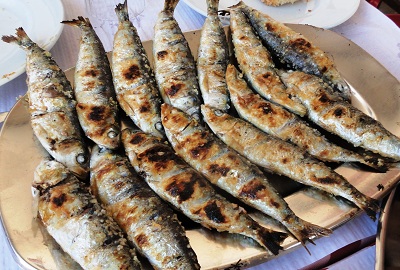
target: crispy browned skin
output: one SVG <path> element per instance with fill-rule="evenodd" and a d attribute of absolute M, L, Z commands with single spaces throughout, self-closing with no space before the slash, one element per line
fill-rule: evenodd
<path fill-rule="evenodd" d="M 91 175 L 90 180 L 93 193 L 106 209 L 109 215 L 113 217 L 139 252 L 146 257 L 155 269 L 168 269 L 172 270 L 179 269 L 183 270 L 200 269 L 195 252 L 192 249 L 183 228 L 172 209 L 154 193 L 144 180 L 137 175 L 126 156 L 122 156 L 111 150 L 105 149 L 100 149 L 97 145 L 92 149 L 91 164 Z"/>
<path fill-rule="evenodd" d="M 75 69 L 74 85 L 75 98 L 77 102 L 77 111 L 80 124 L 86 135 L 97 144 L 112 149 L 117 148 L 120 144 L 120 133 L 119 120 L 117 116 L 118 109 L 115 94 L 110 66 L 106 53 L 101 42 L 87 18 L 78 17 L 78 19 L 67 21 L 63 21 L 62 23 L 80 28 L 82 33 L 81 38 L 78 59 Z"/>
<path fill-rule="evenodd" d="M 396 161 L 400 161 L 400 139 L 389 131 L 383 127 L 381 123 L 359 110 L 343 99 L 318 77 L 301 72 L 297 71 L 293 72 L 282 72 L 281 76 L 286 85 L 290 85 L 292 90 L 292 94 L 297 96 L 307 108 L 307 117 L 313 122 L 328 131 L 337 135 L 351 143 L 357 147 L 361 147 Z"/>
<path fill-rule="evenodd" d="M 160 137 L 164 137 L 160 116 L 160 109 L 161 99 L 150 64 L 137 31 L 129 19 L 127 1 L 123 4 L 118 4 L 115 10 L 119 20 L 118 30 L 114 36 L 114 40 L 112 56 L 112 65 L 113 79 L 119 105 L 138 127 L 144 131 Z"/>
<path fill-rule="evenodd" d="M 161 109 L 163 122 L 167 137 L 171 143 L 175 151 L 187 162 L 194 168 L 201 173 L 213 184 L 224 190 L 249 205 L 276 219 L 286 226 L 287 230 L 298 240 L 304 244 L 311 237 L 331 234 L 330 230 L 318 226 L 305 221 L 295 215 L 288 205 L 268 181 L 258 167 L 251 163 L 236 152 L 223 143 L 203 126 L 183 112 L 167 104 L 163 104 Z"/>
<path fill-rule="evenodd" d="M 165 102 L 181 109 L 197 119 L 200 119 L 200 108 L 201 100 L 196 71 L 195 61 L 193 57 L 187 41 L 173 15 L 176 6 L 180 0 L 165 0 L 164 9 L 159 13 L 154 30 L 155 32 L 153 44 L 154 68 L 156 80 L 162 97 Z"/>
<path fill-rule="evenodd" d="M 122 231 L 111 217 L 109 217 L 86 186 L 68 171 L 62 164 L 55 161 L 45 160 L 38 165 L 35 172 L 33 187 L 39 191 L 39 200 L 38 207 L 39 215 L 48 232 L 67 253 L 85 269 L 141 269 L 141 265 L 135 255 L 135 251 L 131 249 L 123 235 Z"/>
<path fill-rule="evenodd" d="M 306 154 L 304 151 L 292 144 L 284 141 L 276 137 L 266 134 L 251 124 L 243 120 L 221 112 L 205 105 L 202 105 L 202 111 L 204 120 L 216 135 L 229 146 L 234 149 L 254 163 L 273 172 L 284 175 L 303 184 L 315 187 L 329 193 L 346 198 L 365 211 L 374 221 L 379 207 L 375 200 L 363 194 L 352 185 L 342 176 L 334 171 L 323 163 Z"/>
<path fill-rule="evenodd" d="M 331 57 L 309 41 L 306 37 L 301 34 L 296 32 L 284 24 L 275 20 L 269 16 L 258 11 L 248 6 L 241 0 L 238 4 L 232 7 L 233 9 L 244 12 L 253 26 L 256 30 L 260 38 L 271 53 L 277 57 L 281 63 L 287 66 L 291 69 L 300 70 L 307 73 L 315 75 L 322 78 L 336 89 L 345 99 L 350 100 L 351 95 L 350 88 L 337 69 L 333 60 Z"/>
<path fill-rule="evenodd" d="M 50 53 L 41 48 L 29 38 L 23 28 L 18 28 L 15 36 L 3 36 L 2 40 L 8 43 L 14 43 L 18 45 L 26 51 L 26 66 L 29 106 L 32 128 L 35 135 L 43 146 L 49 153 L 54 158 L 66 166 L 81 179 L 85 179 L 88 173 L 89 161 L 89 153 L 83 139 L 83 135 L 80 128 L 75 107 L 76 103 L 73 97 L 73 90 L 63 71 L 59 67 L 52 57 Z"/>
<path fill-rule="evenodd" d="M 266 133 L 276 136 L 286 141 L 290 141 L 305 150 L 310 154 L 323 161 L 336 162 L 359 162 L 367 165 L 382 171 L 387 169 L 386 165 L 382 159 L 364 156 L 343 148 L 329 141 L 317 130 L 309 126 L 307 122 L 294 114 L 264 99 L 252 91 L 247 85 L 233 65 L 229 65 L 226 76 L 231 99 L 234 106 L 240 117 L 251 123 Z"/>
<path fill-rule="evenodd" d="M 281 248 L 280 243 L 288 236 L 284 233 L 272 231 L 260 225 L 249 216 L 246 211 L 237 205 L 230 202 L 216 192 L 207 180 L 199 173 L 191 167 L 178 156 L 171 147 L 156 137 L 137 131 L 133 131 L 129 129 L 125 129 L 122 133 L 122 140 L 127 154 L 132 164 L 153 190 L 162 198 L 170 203 L 191 219 L 196 222 L 207 228 L 239 234 L 252 238 L 273 254 L 277 254 Z"/>

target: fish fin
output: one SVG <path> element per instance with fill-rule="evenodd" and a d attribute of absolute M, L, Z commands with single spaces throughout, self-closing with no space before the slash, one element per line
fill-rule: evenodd
<path fill-rule="evenodd" d="M 120 22 L 129 21 L 129 17 L 128 10 L 127 0 L 125 0 L 124 3 L 122 3 L 118 4 L 115 8 L 115 11 Z"/>
<path fill-rule="evenodd" d="M 91 24 L 88 18 L 85 18 L 81 16 L 77 16 L 79 17 L 76 19 L 71 20 L 67 21 L 62 21 L 61 23 L 77 27 L 81 28 L 84 27 L 91 27 Z"/>
<path fill-rule="evenodd" d="M 219 0 L 206 0 L 207 4 L 207 14 L 210 15 L 216 15 L 218 12 Z"/>
<path fill-rule="evenodd" d="M 229 9 L 240 8 L 244 6 L 245 5 L 243 1 L 240 1 L 236 4 L 228 7 Z"/>
<path fill-rule="evenodd" d="M 381 208 L 377 200 L 371 198 L 367 198 L 365 201 L 365 203 L 361 205 L 358 205 L 361 209 L 365 211 L 368 216 L 374 221 L 376 220 L 376 216 L 377 212 L 381 210 Z"/>
<path fill-rule="evenodd" d="M 311 239 L 312 237 L 329 236 L 332 232 L 332 230 L 314 224 L 303 220 L 302 223 L 305 227 L 300 231 L 300 235 L 295 237 L 303 244 L 304 245 L 306 241 L 311 242 L 309 243 L 314 243 Z"/>
<path fill-rule="evenodd" d="M 267 248 L 270 251 L 275 255 L 276 255 L 280 252 L 279 251 L 283 249 L 280 245 L 283 241 L 287 238 L 288 234 L 281 232 L 272 231 L 267 229 L 268 228 L 261 227 L 257 232 L 257 233 L 260 238 L 262 242 L 260 244 Z"/>

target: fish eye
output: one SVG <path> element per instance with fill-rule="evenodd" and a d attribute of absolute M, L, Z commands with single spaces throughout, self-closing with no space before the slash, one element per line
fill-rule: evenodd
<path fill-rule="evenodd" d="M 157 122 L 155 125 L 156 130 L 161 131 L 163 131 L 163 126 L 161 122 Z"/>
<path fill-rule="evenodd" d="M 118 133 L 114 131 L 109 131 L 107 134 L 108 137 L 112 139 L 118 136 Z"/>
<path fill-rule="evenodd" d="M 88 159 L 87 158 L 85 154 L 83 153 L 81 153 L 76 156 L 76 160 L 80 165 L 81 163 L 81 165 L 86 163 Z"/>
<path fill-rule="evenodd" d="M 216 116 L 222 116 L 223 115 L 223 111 L 219 110 L 215 110 L 214 113 Z"/>

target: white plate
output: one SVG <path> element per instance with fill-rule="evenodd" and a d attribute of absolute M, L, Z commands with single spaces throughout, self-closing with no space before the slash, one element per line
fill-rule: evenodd
<path fill-rule="evenodd" d="M 14 35 L 17 27 L 23 27 L 31 39 L 44 49 L 49 50 L 57 41 L 63 29 L 63 24 L 59 23 L 64 19 L 64 9 L 61 0 L 37 0 L 33 1 L 27 0 L 0 0 L 0 35 Z M 25 71 L 25 52 L 13 44 L 10 44 L 0 41 L 0 86 L 13 79 Z"/>
<path fill-rule="evenodd" d="M 266 14 L 279 21 L 286 23 L 306 24 L 327 29 L 338 25 L 344 22 L 352 16 L 356 11 L 360 3 L 360 0 L 301 0 L 293 4 L 288 4 L 277 7 L 268 6 L 259 0 L 243 0 L 246 4 Z M 207 10 L 206 0 L 182 0 L 188 5 L 202 15 L 206 16 Z M 220 0 L 219 6 L 219 10 L 227 9 L 229 7 L 239 2 L 240 1 L 224 0 Z"/>

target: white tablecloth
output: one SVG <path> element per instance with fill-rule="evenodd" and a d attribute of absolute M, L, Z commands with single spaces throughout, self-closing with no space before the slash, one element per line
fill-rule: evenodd
<path fill-rule="evenodd" d="M 391 73 L 400 80 L 400 29 L 384 15 L 362 0 L 359 8 L 355 14 L 347 21 L 331 30 L 336 32 L 351 40 L 364 49 L 375 58 Z M 376 222 L 371 221 L 366 215 L 362 214 L 334 231 L 333 235 L 327 238 L 323 238 L 316 241 L 316 246 L 308 245 L 312 255 L 309 255 L 303 248 L 251 269 L 299 269 L 352 242 L 376 234 Z M 51 51 L 54 57 L 63 70 L 74 66 L 77 58 L 78 48 L 79 30 L 71 27 L 64 27 L 61 37 Z M 145 9 L 133 22 L 137 28 L 142 40 L 153 39 L 153 27 L 158 13 L 162 8 L 164 0 L 145 0 Z M 9 111 L 19 96 L 25 94 L 27 88 L 25 83 L 26 75 L 22 74 L 12 81 L 0 87 L 0 112 Z M 188 7 L 184 2 L 178 4 L 175 16 L 183 31 L 197 30 L 201 28 L 205 18 Z M 343 269 L 344 264 L 348 270 L 348 265 L 352 265 L 352 269 L 374 269 L 375 253 L 374 248 L 370 247 L 363 250 L 346 260 L 341 262 L 329 269 Z M 19 269 L 13 257 L 2 227 L 0 230 L 0 269 Z M 65 10 L 65 19 L 72 19 L 78 16 L 87 16 L 83 0 L 62 0 Z M 107 49 L 111 49 L 111 43 L 103 37 L 104 44 Z M 0 33 L 2 35 L 13 33 Z"/>

